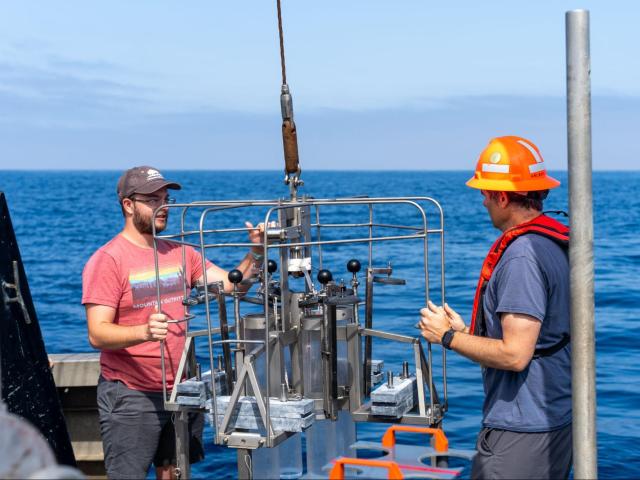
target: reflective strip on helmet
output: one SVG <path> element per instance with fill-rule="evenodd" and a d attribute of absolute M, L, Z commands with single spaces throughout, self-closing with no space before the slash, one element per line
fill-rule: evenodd
<path fill-rule="evenodd" d="M 519 140 L 516 142 L 522 145 L 529 150 L 534 157 L 537 164 L 538 163 L 543 163 L 543 159 L 542 158 L 536 149 L 530 144 L 522 140 Z"/>
<path fill-rule="evenodd" d="M 537 163 L 529 166 L 529 172 L 533 174 L 534 173 L 542 171 L 546 170 L 545 169 L 544 161 L 540 163 Z"/>
<path fill-rule="evenodd" d="M 509 173 L 509 165 L 501 164 L 482 164 L 482 172 L 503 173 Z"/>

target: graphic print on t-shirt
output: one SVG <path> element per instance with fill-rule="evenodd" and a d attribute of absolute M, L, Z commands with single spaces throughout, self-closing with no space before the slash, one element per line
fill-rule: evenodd
<path fill-rule="evenodd" d="M 129 274 L 129 282 L 131 286 L 133 305 L 134 309 L 144 308 L 157 305 L 156 274 L 155 268 L 146 267 L 139 269 L 132 269 Z M 180 265 L 160 267 L 159 272 L 161 299 L 161 303 L 164 304 L 182 300 L 183 286 L 183 272 Z"/>

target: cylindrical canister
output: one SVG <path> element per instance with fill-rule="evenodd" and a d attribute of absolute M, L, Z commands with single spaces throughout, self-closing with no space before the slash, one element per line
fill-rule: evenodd
<path fill-rule="evenodd" d="M 343 335 L 345 335 L 348 319 L 341 315 L 341 309 L 337 309 L 337 316 L 336 324 L 337 334 L 337 363 L 338 385 L 344 386 L 350 384 L 350 374 L 348 360 L 347 342 Z"/>
<path fill-rule="evenodd" d="M 256 313 L 243 316 L 242 321 L 242 338 L 246 340 L 255 340 L 264 341 L 265 337 L 265 315 L 261 313 Z M 278 345 L 272 344 L 269 353 L 270 383 L 269 396 L 278 397 L 282 381 L 280 372 L 282 359 Z M 255 359 L 254 364 L 256 375 L 261 388 L 264 394 L 266 390 L 266 375 L 265 360 L 266 356 L 264 352 Z M 246 349 L 247 353 L 250 354 L 257 351 L 261 346 L 260 344 L 247 344 Z M 269 331 L 275 330 L 275 317 L 272 310 L 270 311 L 269 320 Z"/>
<path fill-rule="evenodd" d="M 321 347 L 321 336 L 323 316 L 321 315 L 311 315 L 303 317 L 302 322 L 302 330 L 300 338 L 302 349 L 303 372 L 304 386 L 304 395 L 308 398 L 322 398 L 323 392 L 323 378 L 321 365 L 322 360 Z"/>
<path fill-rule="evenodd" d="M 337 352 L 338 358 L 337 362 L 338 366 L 338 385 L 345 386 L 349 386 L 351 383 L 352 375 L 348 361 L 348 345 L 346 339 L 346 329 L 347 325 L 353 323 L 354 319 L 354 311 L 353 306 L 349 305 L 344 306 L 339 306 L 336 310 L 337 345 Z"/>

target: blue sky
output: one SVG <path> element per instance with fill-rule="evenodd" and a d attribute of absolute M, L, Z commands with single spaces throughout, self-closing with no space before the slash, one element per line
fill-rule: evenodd
<path fill-rule="evenodd" d="M 293 93 L 303 169 L 469 169 L 490 137 L 516 133 L 536 141 L 551 169 L 566 169 L 564 11 L 582 7 L 591 10 L 591 30 L 594 168 L 600 169 L 636 169 L 640 146 L 632 141 L 640 126 L 640 63 L 638 59 L 640 2 L 497 1 L 448 2 L 360 0 L 319 2 L 283 0 L 288 79 Z M 137 164 L 152 164 L 161 168 L 226 169 L 282 169 L 279 102 L 280 70 L 274 0 L 220 2 L 108 1 L 15 2 L 3 2 L 0 17 L 0 168 L 121 169 Z"/>

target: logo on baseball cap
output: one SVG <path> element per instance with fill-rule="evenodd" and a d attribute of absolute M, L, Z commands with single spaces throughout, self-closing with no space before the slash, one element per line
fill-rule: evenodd
<path fill-rule="evenodd" d="M 134 194 L 151 194 L 165 187 L 170 189 L 181 190 L 181 185 L 175 182 L 167 181 L 159 171 L 153 167 L 147 166 L 138 166 L 125 171 L 121 176 L 117 185 L 117 192 L 120 200 L 129 197 Z"/>

